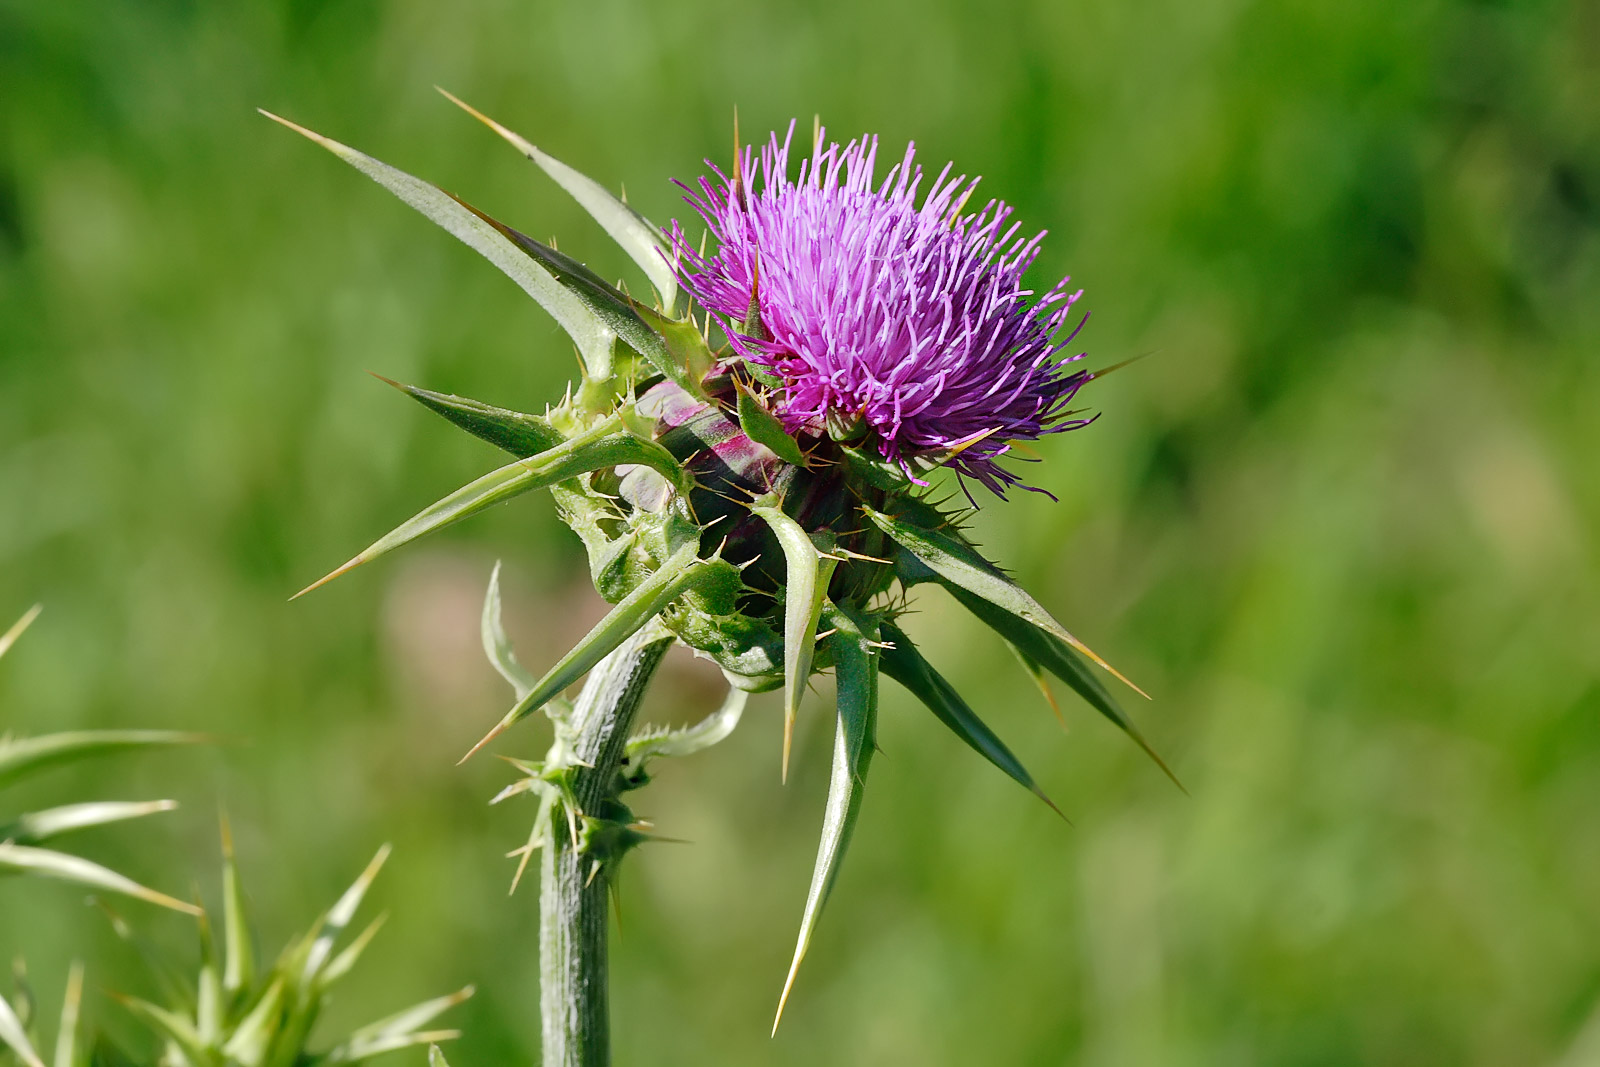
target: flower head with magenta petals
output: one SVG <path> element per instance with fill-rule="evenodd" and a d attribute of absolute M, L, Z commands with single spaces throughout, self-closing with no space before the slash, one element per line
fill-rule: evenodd
<path fill-rule="evenodd" d="M 724 325 L 736 353 L 778 379 L 779 413 L 789 432 L 861 440 L 911 473 L 913 460 L 948 464 L 999 493 L 1020 480 L 995 462 L 1014 442 L 1086 424 L 1065 409 L 1089 374 L 1069 369 L 1078 356 L 1060 356 L 1078 331 L 1059 336 L 1081 292 L 1069 292 L 1066 278 L 1035 300 L 1021 280 L 1037 256 L 1043 233 L 1023 238 L 1007 204 L 993 200 L 975 214 L 962 214 L 978 183 L 943 169 L 917 205 L 924 175 L 911 145 L 879 184 L 875 174 L 877 138 L 825 145 L 820 129 L 794 180 L 788 175 L 793 124 L 783 141 L 775 133 L 759 154 L 745 149 L 733 179 L 712 164 L 713 175 L 683 188 L 718 244 L 713 254 L 698 254 L 674 224 L 683 285 Z"/>

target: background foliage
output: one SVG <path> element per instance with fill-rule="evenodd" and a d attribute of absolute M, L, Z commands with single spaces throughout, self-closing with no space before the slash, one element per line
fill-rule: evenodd
<path fill-rule="evenodd" d="M 457 1064 L 529 1061 L 536 1042 L 534 899 L 504 895 L 530 810 L 483 805 L 508 776 L 492 759 L 451 767 L 506 703 L 476 644 L 476 610 L 493 559 L 507 558 L 507 620 L 529 665 L 547 665 L 595 615 L 579 552 L 544 501 L 523 501 L 289 606 L 284 597 L 494 457 L 363 374 L 364 369 L 526 408 L 556 396 L 574 365 L 554 326 L 506 280 L 376 188 L 252 113 L 264 105 L 432 179 L 617 276 L 621 257 L 552 183 L 431 91 L 441 83 L 666 219 L 680 209 L 668 179 L 729 155 L 732 105 L 748 134 L 817 112 L 841 135 L 869 129 L 975 171 L 1050 237 L 1040 272 L 1074 272 L 1095 315 L 1084 337 L 1096 364 L 1156 353 L 1091 390 L 1101 421 L 1047 444 L 1039 478 L 1062 502 L 1028 495 L 984 513 L 978 532 L 1065 621 L 1157 695 L 1135 711 L 1194 794 L 1186 797 L 1081 704 L 1065 737 L 1004 649 L 933 593 L 909 625 L 1076 821 L 1070 830 L 887 687 L 876 776 L 854 852 L 776 1043 L 766 1037 L 820 823 L 828 731 L 803 719 L 795 780 L 778 786 L 778 698 L 761 697 L 732 741 L 663 771 L 638 807 L 690 845 L 646 848 L 625 871 L 615 990 L 621 1063 L 1580 1064 L 1600 1057 L 1600 361 L 1600 6 L 1570 3 L 833 0 L 802 5 L 478 2 L 82 3 L 0 0 L 0 618 L 44 599 L 48 612 L 0 670 L 3 730 L 125 725 L 215 731 L 237 739 L 210 754 L 170 753 L 81 771 L 85 782 L 180 796 L 189 812 L 82 844 L 91 855 L 171 892 L 215 868 L 213 795 L 228 806 L 268 951 L 336 893 L 383 839 L 398 849 L 376 897 L 396 913 L 363 981 L 329 1011 L 344 1023 L 474 980 Z M 74 954 L 91 959 L 90 987 L 142 992 L 137 964 L 69 891 L 0 885 L 0 953 L 25 952 L 41 989 L 57 989 Z M 650 713 L 677 722 L 715 706 L 716 672 L 684 659 L 668 673 Z M 185 919 L 144 911 L 153 938 L 186 947 Z M 68 770 L 20 798 L 25 805 L 73 792 Z M 95 991 L 87 1011 L 116 1030 L 119 1011 Z M 531 728 L 504 748 L 541 751 Z"/>

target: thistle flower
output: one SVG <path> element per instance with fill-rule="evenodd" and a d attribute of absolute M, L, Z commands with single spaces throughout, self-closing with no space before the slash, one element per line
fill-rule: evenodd
<path fill-rule="evenodd" d="M 539 677 L 518 665 L 498 624 L 498 587 L 491 582 L 483 629 L 489 656 L 517 693 L 515 705 L 472 752 L 542 708 L 555 724 L 555 742 L 543 761 L 515 761 L 523 777 L 503 794 L 539 797 L 539 813 L 521 861 L 537 846 L 586 857 L 588 883 L 608 879 L 617 859 L 648 836 L 620 796 L 647 781 L 647 758 L 684 754 L 715 742 L 737 725 L 746 693 L 783 687 L 785 770 L 793 722 L 810 675 L 831 668 L 836 676 L 836 736 L 826 818 L 781 1011 L 858 819 L 876 736 L 879 675 L 894 678 L 977 753 L 1042 799 L 1045 795 L 1020 761 L 895 624 L 917 586 L 939 586 L 1009 643 L 1048 696 L 1046 675 L 1057 676 L 1153 755 L 1148 745 L 1084 658 L 1111 669 L 975 547 L 963 531 L 964 516 L 931 497 L 924 474 L 942 463 L 999 491 L 1017 480 L 997 464 L 1010 442 L 1080 425 L 1064 408 L 1090 375 L 1071 371 L 1058 337 L 1075 299 L 1062 282 L 1031 303 L 1020 277 L 1036 256 L 1039 237 L 1019 241 L 1003 204 L 962 215 L 972 184 L 943 172 L 917 207 L 921 177 L 911 152 L 874 188 L 875 140 L 815 149 L 793 183 L 786 177 L 787 142 L 770 141 L 760 160 L 741 152 L 733 181 L 719 173 L 691 194 L 720 246 L 711 256 L 692 252 L 681 225 L 664 232 L 596 183 L 463 104 L 571 193 L 633 259 L 656 291 L 653 303 L 637 299 L 573 259 L 429 184 L 337 142 L 270 115 L 353 165 L 484 256 L 552 314 L 578 346 L 584 380 L 541 416 L 391 382 L 461 428 L 517 457 L 423 510 L 302 593 L 414 540 L 524 492 L 549 487 L 564 520 L 585 545 L 596 590 L 615 607 L 569 652 Z M 666 635 L 719 664 L 734 693 L 706 722 L 681 733 L 610 746 L 605 766 L 573 745 L 584 725 L 560 695 L 598 664 Z M 708 310 L 698 321 L 680 295 L 680 284 Z M 570 928 L 544 946 L 571 945 Z"/>
<path fill-rule="evenodd" d="M 788 432 L 864 441 L 879 455 L 911 471 L 914 459 L 944 462 L 1000 493 L 1018 477 L 996 464 L 1012 442 L 1086 425 L 1088 418 L 1066 418 L 1066 407 L 1089 375 L 1058 356 L 1078 331 L 1058 337 L 1080 295 L 1063 279 L 1033 303 L 1021 278 L 1037 257 L 1043 232 L 1024 239 L 1008 205 L 992 199 L 981 211 L 962 215 L 978 184 L 945 167 L 916 201 L 925 177 L 911 145 L 876 185 L 877 137 L 828 144 L 819 125 L 810 155 L 789 175 L 793 123 L 781 142 L 775 133 L 759 154 L 741 152 L 731 179 L 712 164 L 713 176 L 682 187 L 719 246 L 714 255 L 702 256 L 675 221 L 672 232 L 685 287 L 718 319 L 735 353 L 777 378 L 778 412 Z"/>

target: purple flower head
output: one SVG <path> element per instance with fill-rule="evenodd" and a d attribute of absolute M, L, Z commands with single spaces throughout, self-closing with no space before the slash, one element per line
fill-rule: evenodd
<path fill-rule="evenodd" d="M 746 149 L 734 181 L 708 160 L 714 176 L 683 187 L 718 244 L 712 255 L 698 254 L 675 221 L 672 229 L 685 288 L 719 319 L 738 355 L 778 377 L 777 410 L 789 432 L 859 439 L 910 474 L 912 459 L 946 463 L 999 494 L 1021 480 L 996 462 L 1014 442 L 1085 425 L 1065 409 L 1089 375 L 1067 367 L 1082 356 L 1060 356 L 1078 331 L 1058 337 L 1081 291 L 1068 293 L 1066 278 L 1036 300 L 1021 282 L 1045 235 L 1021 238 L 1008 206 L 995 200 L 973 214 L 961 214 L 978 183 L 944 168 L 917 205 L 923 174 L 911 145 L 879 185 L 876 180 L 877 137 L 825 146 L 821 131 L 793 181 L 787 173 L 793 122 L 781 144 L 775 133 L 758 155 Z"/>

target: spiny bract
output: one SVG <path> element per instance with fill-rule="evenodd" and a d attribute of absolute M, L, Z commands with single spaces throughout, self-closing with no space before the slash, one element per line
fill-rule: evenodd
<path fill-rule="evenodd" d="M 1027 770 L 895 625 L 911 587 L 937 584 L 1006 640 L 1038 683 L 1053 673 L 1150 751 L 1083 656 L 1107 667 L 964 537 L 958 519 L 928 499 L 922 474 L 945 464 L 998 490 L 1017 480 L 996 463 L 1011 441 L 1077 425 L 1062 408 L 1090 375 L 1067 370 L 1056 335 L 1075 299 L 1061 283 L 1033 302 L 1020 283 L 1039 239 L 1017 241 L 1002 204 L 963 214 L 971 184 L 941 174 L 918 208 L 912 153 L 874 190 L 872 140 L 823 147 L 820 133 L 797 182 L 788 180 L 786 148 L 773 138 L 758 164 L 748 149 L 739 152 L 733 175 L 701 182 L 692 198 L 720 244 L 714 253 L 692 252 L 681 225 L 664 232 L 598 185 L 506 128 L 467 108 L 564 186 L 634 260 L 656 291 L 653 303 L 638 300 L 557 249 L 532 239 L 433 186 L 341 144 L 269 115 L 338 155 L 479 252 L 546 308 L 571 336 L 583 361 L 583 380 L 542 417 L 392 382 L 424 405 L 517 458 L 423 510 L 312 587 L 419 537 L 522 493 L 545 487 L 586 547 L 595 588 L 615 607 L 578 645 L 538 679 L 519 668 L 499 630 L 497 588 L 485 608 L 485 644 L 519 699 L 482 743 L 542 707 L 556 723 L 556 744 L 543 762 L 519 764 L 526 777 L 510 790 L 542 797 L 534 836 L 519 855 L 556 838 L 592 856 L 595 876 L 644 836 L 629 811 L 576 812 L 566 783 L 573 767 L 561 693 L 644 626 L 659 626 L 721 666 L 736 694 L 721 711 L 680 737 L 641 739 L 624 788 L 642 785 L 646 755 L 682 753 L 718 740 L 736 723 L 745 692 L 784 688 L 784 769 L 795 713 L 810 674 L 832 667 L 837 679 L 837 736 L 823 836 L 781 1010 L 855 824 L 875 739 L 879 673 L 900 682 L 976 752 L 1043 798 Z M 709 309 L 696 319 L 689 296 Z"/>

